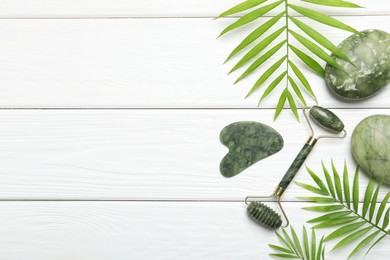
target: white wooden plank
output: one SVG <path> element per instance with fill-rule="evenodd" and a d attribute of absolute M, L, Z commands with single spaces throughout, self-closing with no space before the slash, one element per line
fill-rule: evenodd
<path fill-rule="evenodd" d="M 0 20 L 0 31 L 2 38 L 0 45 L 0 90 L 2 94 L 0 100 L 0 107 L 158 107 L 223 108 L 227 107 L 242 108 L 252 108 L 256 106 L 261 93 L 256 93 L 246 101 L 243 98 L 264 69 L 235 86 L 233 82 L 239 76 L 239 72 L 226 76 L 235 61 L 221 65 L 229 53 L 253 27 L 244 28 L 241 33 L 236 33 L 217 40 L 215 38 L 219 33 L 231 20 L 214 21 L 207 19 L 127 19 L 57 20 L 44 19 L 40 20 Z M 327 107 L 388 107 L 389 87 L 379 95 L 363 102 L 355 103 L 341 102 L 332 95 L 321 78 L 304 69 L 317 94 L 320 104 Z M 358 19 L 354 17 L 340 17 L 341 20 L 354 25 L 357 29 L 376 28 L 390 31 L 390 16 L 379 16 L 372 19 Z M 337 44 L 350 33 L 334 29 L 327 32 L 328 37 Z M 261 107 L 275 107 L 281 87 L 275 93 L 265 100 Z M 267 68 L 275 59 L 284 55 L 283 50 L 263 67 Z M 326 29 L 318 24 L 313 24 L 314 28 Z"/>
<path fill-rule="evenodd" d="M 288 111 L 284 111 L 280 119 L 272 123 L 274 110 L 23 110 L 0 110 L 1 125 L 0 132 L 0 156 L 2 163 L 0 170 L 0 199 L 77 199 L 182 200 L 242 200 L 246 195 L 267 194 L 272 192 L 309 136 L 309 132 L 306 126 L 295 121 Z M 247 120 L 260 121 L 274 127 L 284 137 L 285 145 L 282 151 L 254 165 L 238 176 L 231 178 L 223 178 L 219 172 L 219 163 L 228 150 L 219 141 L 219 132 L 225 126 L 233 122 Z M 307 165 L 322 176 L 321 158 L 329 165 L 332 158 L 341 170 L 345 159 L 350 167 L 352 177 L 355 165 L 351 155 L 350 136 L 344 140 L 320 140 L 307 161 Z M 390 114 L 390 110 L 343 110 L 333 110 L 344 120 L 347 130 L 350 134 L 359 121 L 372 114 Z M 296 196 L 309 194 L 292 183 L 285 195 L 284 200 L 296 200 Z M 300 181 L 307 182 L 311 179 L 303 168 L 296 178 Z M 362 185 L 367 184 L 368 178 L 362 173 Z M 382 191 L 382 195 L 389 190 L 385 187 Z"/>
<path fill-rule="evenodd" d="M 200 0 L 167 0 L 163 1 L 155 0 L 134 0 L 130 1 L 124 0 L 30 0 L 3 0 L 0 4 L 0 18 L 66 18 L 81 17 L 85 18 L 92 17 L 188 17 L 213 17 L 233 6 L 243 1 L 241 0 L 220 0 L 216 1 Z M 331 14 L 375 15 L 382 14 L 389 14 L 390 6 L 382 3 L 384 1 L 376 0 L 367 1 L 363 0 L 356 0 L 351 1 L 367 8 L 363 9 L 319 8 Z M 314 6 L 297 0 L 290 0 L 289 3 L 298 3 L 303 6 Z"/>
<path fill-rule="evenodd" d="M 270 243 L 280 244 L 273 232 L 257 225 L 247 217 L 244 203 L 171 203 L 97 202 L 0 202 L 0 247 L 3 259 L 12 260 L 28 259 L 33 260 L 72 259 L 94 260 L 119 259 L 274 259 L 267 255 L 273 251 L 266 245 Z M 308 203 L 283 203 L 296 230 L 301 234 L 302 226 L 309 219 L 319 215 L 301 210 Z M 369 257 L 378 260 L 388 259 L 389 250 L 386 238 L 372 250 Z M 326 244 L 326 259 L 345 259 L 352 247 L 329 253 L 335 243 L 331 241 Z M 329 230 L 317 230 L 318 239 Z M 364 253 L 358 255 L 355 259 L 363 259 Z"/>

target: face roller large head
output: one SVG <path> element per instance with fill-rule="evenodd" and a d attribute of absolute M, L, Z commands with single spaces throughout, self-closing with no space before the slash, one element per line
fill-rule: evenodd
<path fill-rule="evenodd" d="M 249 196 L 245 198 L 245 203 L 248 205 L 247 210 L 250 217 L 257 222 L 271 229 L 278 229 L 281 225 L 283 228 L 289 226 L 289 221 L 285 212 L 282 207 L 280 200 L 282 195 L 299 170 L 306 159 L 319 139 L 326 138 L 345 138 L 347 134 L 344 128 L 343 122 L 332 112 L 324 108 L 318 106 L 314 106 L 310 108 L 306 107 L 303 111 L 305 118 L 311 132 L 311 135 L 292 163 L 284 176 L 278 185 L 274 193 L 268 196 Z M 264 204 L 254 200 L 262 198 L 272 198 L 275 197 L 286 221 L 286 223 L 282 226 L 282 220 L 280 215 Z M 308 117 L 308 110 L 312 119 L 320 126 L 331 132 L 337 133 L 334 135 L 323 135 L 314 137 L 314 131 Z"/>

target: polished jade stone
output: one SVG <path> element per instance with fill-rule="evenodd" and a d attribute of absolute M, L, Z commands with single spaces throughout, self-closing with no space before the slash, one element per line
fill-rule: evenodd
<path fill-rule="evenodd" d="M 333 67 L 327 63 L 325 71 L 325 79 L 327 84 L 333 92 L 344 99 L 353 100 L 358 100 L 367 98 L 373 95 L 387 85 L 390 79 L 390 34 L 379 30 L 367 30 L 358 34 L 354 34 L 342 42 L 338 47 L 350 60 L 354 65 L 333 55 L 332 56 L 345 70 L 349 75 L 340 70 Z"/>
<path fill-rule="evenodd" d="M 344 129 L 344 125 L 342 121 L 335 114 L 329 110 L 318 106 L 313 106 L 310 110 L 309 112 L 312 117 L 317 124 L 326 129 L 332 131 L 339 133 L 340 132 Z"/>
<path fill-rule="evenodd" d="M 375 115 L 367 118 L 360 122 L 355 129 L 352 136 L 352 152 L 357 162 L 363 170 L 376 179 L 390 185 L 390 115 Z"/>
<path fill-rule="evenodd" d="M 238 174 L 248 167 L 260 160 L 273 154 L 281 150 L 284 144 L 282 136 L 272 128 L 266 125 L 257 122 L 247 121 L 236 122 L 225 127 L 220 134 L 220 141 L 229 148 L 229 152 L 222 160 L 220 164 L 220 171 L 223 176 L 228 177 L 232 177 Z"/>
<path fill-rule="evenodd" d="M 306 143 L 300 151 L 292 163 L 280 182 L 278 186 L 283 189 L 285 190 L 298 172 L 301 167 L 311 152 L 314 145 L 310 145 Z"/>

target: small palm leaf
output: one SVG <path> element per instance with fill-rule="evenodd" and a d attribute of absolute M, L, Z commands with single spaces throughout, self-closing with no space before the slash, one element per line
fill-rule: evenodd
<path fill-rule="evenodd" d="M 260 53 L 270 44 L 287 28 L 285 27 L 283 27 L 273 33 L 267 37 L 262 41 L 255 46 L 238 62 L 232 69 L 229 73 L 229 74 L 234 71 L 241 67 L 245 64 L 250 60 Z"/>
<path fill-rule="evenodd" d="M 282 12 L 265 23 L 260 26 L 245 38 L 231 53 L 228 57 L 225 63 L 232 57 L 250 44 L 260 37 L 266 32 L 267 32 L 269 28 L 273 26 L 280 18 L 284 16 L 285 12 Z"/>
<path fill-rule="evenodd" d="M 274 119 L 278 117 L 282 111 L 284 105 L 288 100 L 289 106 L 297 120 L 299 121 L 297 110 L 298 99 L 306 107 L 306 101 L 301 89 L 305 89 L 312 98 L 317 102 L 316 97 L 312 88 L 304 75 L 292 61 L 292 52 L 306 65 L 313 71 L 324 78 L 325 73 L 323 65 L 319 64 L 316 60 L 292 44 L 289 35 L 293 36 L 296 39 L 312 53 L 319 58 L 334 67 L 344 71 L 344 68 L 338 64 L 334 58 L 323 50 L 323 48 L 333 53 L 339 58 L 350 62 L 347 56 L 342 52 L 322 34 L 314 29 L 309 25 L 295 17 L 289 15 L 290 11 L 294 11 L 306 17 L 319 22 L 336 28 L 353 32 L 357 32 L 355 29 L 331 17 L 308 8 L 303 7 L 296 5 L 289 4 L 287 0 L 276 0 L 272 2 L 265 0 L 247 0 L 224 12 L 216 18 L 227 17 L 244 12 L 247 12 L 225 28 L 218 37 L 250 23 L 257 21 L 271 11 L 277 8 L 284 8 L 280 12 L 264 22 L 260 22 L 257 28 L 244 38 L 232 52 L 228 56 L 225 62 L 229 61 L 232 57 L 242 52 L 252 44 L 255 43 L 254 47 L 247 51 L 230 71 L 229 74 L 245 66 L 249 66 L 234 83 L 235 84 L 253 73 L 260 67 L 264 65 L 273 56 L 278 55 L 283 46 L 286 47 L 284 60 L 286 60 L 284 72 L 274 79 L 262 96 L 259 103 L 279 85 L 284 84 L 285 91 L 280 95 L 275 112 Z M 360 6 L 346 1 L 334 0 L 305 0 L 302 2 L 307 2 L 318 5 L 323 5 L 337 7 L 355 8 Z M 279 61 L 270 66 L 263 75 L 259 76 L 253 87 L 252 87 L 247 96 L 251 95 L 258 88 L 282 65 Z M 309 39 L 290 29 L 291 22 L 295 24 L 299 30 L 303 32 L 311 38 Z M 292 70 L 301 83 L 294 81 L 293 77 L 288 73 Z M 285 38 L 276 45 L 272 44 L 280 37 Z M 266 50 L 269 46 L 274 46 L 268 51 Z M 280 25 L 282 19 L 284 24 Z M 251 63 L 249 62 L 253 59 L 256 59 Z M 295 93 L 294 97 L 291 93 Z M 269 35 L 266 34 L 271 31 Z"/>
<path fill-rule="evenodd" d="M 218 18 L 224 17 L 238 13 L 250 9 L 263 3 L 267 1 L 268 0 L 250 0 L 239 4 L 226 11 L 217 17 L 216 16 L 216 20 Z"/>
<path fill-rule="evenodd" d="M 349 58 L 339 49 L 331 42 L 325 37 L 321 34 L 309 26 L 295 18 L 289 15 L 289 19 L 295 24 L 304 32 L 314 40 L 330 51 L 337 56 L 342 59 L 350 62 Z"/>
<path fill-rule="evenodd" d="M 323 14 L 313 10 L 298 6 L 290 4 L 288 6 L 297 12 L 311 19 L 324 24 L 340 29 L 354 33 L 358 33 L 358 31 L 350 26 L 347 25 L 335 19 Z"/>
<path fill-rule="evenodd" d="M 351 192 L 346 163 L 344 163 L 343 178 L 343 183 L 333 161 L 331 165 L 333 174 L 333 179 L 324 164 L 322 164 L 324 176 L 326 180 L 326 185 L 312 170 L 308 169 L 309 174 L 317 185 L 317 187 L 308 184 L 296 183 L 302 187 L 321 196 L 319 197 L 303 197 L 305 199 L 321 205 L 316 206 L 306 207 L 303 209 L 319 212 L 324 212 L 325 214 L 307 222 L 317 224 L 312 228 L 327 228 L 332 227 L 336 229 L 325 237 L 324 241 L 328 241 L 337 238 L 341 240 L 336 244 L 332 250 L 351 244 L 357 243 L 357 245 L 350 254 L 349 258 L 372 243 L 371 247 L 366 252 L 366 254 L 378 243 L 385 237 L 390 235 L 386 229 L 390 221 L 390 207 L 386 208 L 390 197 L 390 193 L 387 194 L 378 209 L 376 206 L 381 185 L 376 183 L 373 178 L 367 186 L 364 194 L 363 207 L 359 210 L 359 185 L 358 168 L 356 169 Z"/>
<path fill-rule="evenodd" d="M 320 5 L 337 7 L 341 7 L 356 8 L 362 8 L 362 7 L 356 4 L 350 2 L 337 0 L 301 0 L 301 1 L 310 3 Z"/>
<path fill-rule="evenodd" d="M 293 112 L 294 115 L 299 122 L 299 117 L 297 107 L 293 97 L 292 97 L 291 93 L 287 90 L 287 97 L 290 107 Z"/>
<path fill-rule="evenodd" d="M 250 74 L 262 64 L 266 61 L 282 47 L 286 42 L 287 41 L 282 41 L 282 42 L 278 44 L 274 47 L 259 58 L 254 62 L 252 64 L 234 83 L 235 84 Z"/>
<path fill-rule="evenodd" d="M 294 46 L 292 45 L 289 46 L 289 47 L 311 70 L 319 75 L 319 76 L 324 77 L 325 75 L 325 71 L 321 65 L 315 60 L 305 53 Z"/>
<path fill-rule="evenodd" d="M 234 29 L 235 29 L 251 22 L 262 16 L 270 11 L 275 8 L 283 2 L 285 1 L 283 0 L 276 2 L 259 8 L 243 16 L 235 22 L 230 25 L 222 31 L 222 33 L 217 37 L 219 37 Z"/>
<path fill-rule="evenodd" d="M 284 106 L 287 96 L 287 89 L 285 89 L 280 97 L 279 101 L 278 102 L 275 114 L 274 119 L 276 119 L 282 110 Z"/>
<path fill-rule="evenodd" d="M 303 36 L 291 30 L 288 31 L 297 39 L 297 40 L 314 54 L 326 62 L 330 65 L 344 72 L 345 72 L 344 68 L 340 65 L 334 59 L 318 46 Z"/>
<path fill-rule="evenodd" d="M 293 79 L 289 75 L 288 78 L 289 82 L 293 89 L 295 93 L 298 97 L 303 105 L 306 107 L 307 105 L 305 100 L 298 86 Z"/>
<path fill-rule="evenodd" d="M 272 92 L 281 81 L 287 74 L 287 71 L 285 71 L 276 78 L 267 88 L 263 94 L 259 102 L 259 103 Z"/>
<path fill-rule="evenodd" d="M 279 234 L 278 232 L 275 232 L 282 244 L 281 246 L 270 244 L 269 243 L 269 247 L 278 252 L 270 254 L 270 256 L 281 258 L 292 258 L 306 260 L 319 260 L 324 259 L 324 254 L 325 248 L 323 242 L 324 238 L 323 237 L 317 245 L 317 241 L 316 236 L 314 229 L 312 230 L 311 239 L 309 237 L 307 231 L 304 226 L 303 229 L 302 242 L 299 238 L 293 227 L 290 227 L 290 235 L 284 229 L 282 230 L 283 234 Z"/>
<path fill-rule="evenodd" d="M 284 56 L 269 68 L 258 80 L 252 88 L 248 93 L 245 98 L 246 98 L 250 95 L 257 89 L 273 74 L 281 65 L 285 60 L 287 57 L 288 56 Z"/>

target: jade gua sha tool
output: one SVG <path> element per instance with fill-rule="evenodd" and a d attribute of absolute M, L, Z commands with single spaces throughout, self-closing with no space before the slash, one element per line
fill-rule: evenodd
<path fill-rule="evenodd" d="M 249 203 L 249 200 L 263 198 L 271 198 L 276 197 L 278 206 L 281 210 L 286 221 L 286 224 L 282 227 L 284 228 L 289 225 L 289 221 L 280 201 L 282 195 L 290 183 L 293 179 L 319 139 L 326 138 L 346 138 L 347 133 L 344 129 L 344 124 L 334 113 L 324 108 L 317 106 L 310 107 L 312 108 L 307 107 L 303 109 L 304 116 L 309 127 L 311 134 L 309 138 L 292 163 L 284 176 L 278 185 L 274 193 L 268 196 L 249 196 L 245 198 L 245 203 L 248 205 L 247 210 L 250 217 L 258 223 L 272 229 L 278 229 L 282 224 L 282 220 L 280 215 L 266 205 L 258 201 L 253 201 Z M 321 135 L 314 138 L 314 131 L 307 114 L 308 109 L 311 117 L 318 125 L 327 130 L 340 135 Z"/>
<path fill-rule="evenodd" d="M 250 166 L 258 161 L 274 154 L 281 150 L 284 144 L 282 136 L 272 128 L 259 122 L 247 121 L 242 121 L 240 122 L 236 122 L 224 127 L 220 134 L 220 139 L 221 143 L 228 147 L 229 151 L 222 160 L 220 164 L 220 172 L 225 177 L 231 177 L 235 176 Z"/>

